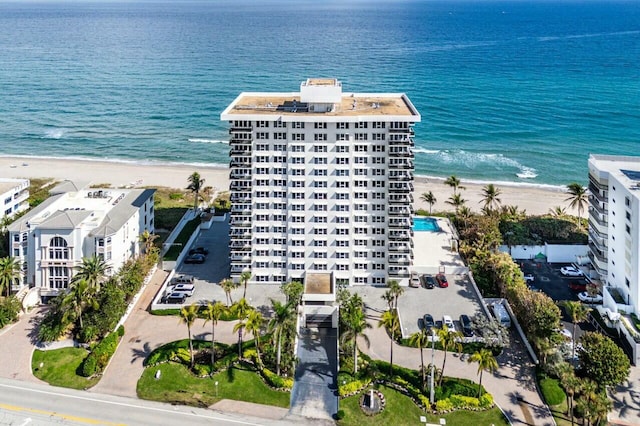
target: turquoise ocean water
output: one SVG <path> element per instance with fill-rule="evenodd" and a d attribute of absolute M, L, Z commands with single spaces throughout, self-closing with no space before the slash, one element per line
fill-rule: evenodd
<path fill-rule="evenodd" d="M 118 161 L 206 164 L 227 164 L 227 124 L 219 121 L 219 113 L 242 91 L 295 91 L 306 77 L 338 77 L 347 91 L 406 92 L 422 114 L 423 122 L 416 126 L 416 173 L 431 176 L 455 175 L 472 180 L 561 185 L 577 180 L 586 183 L 588 153 L 640 155 L 640 1 L 589 1 L 300 1 L 60 2 L 51 0 L 44 2 L 0 2 L 0 154 L 107 159 Z"/>

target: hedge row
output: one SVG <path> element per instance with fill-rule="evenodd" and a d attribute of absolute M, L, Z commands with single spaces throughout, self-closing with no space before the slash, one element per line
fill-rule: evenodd
<path fill-rule="evenodd" d="M 91 352 L 83 362 L 81 368 L 81 375 L 85 377 L 90 377 L 103 372 L 117 348 L 120 339 L 124 334 L 124 327 L 120 326 L 116 333 L 111 333 L 95 346 Z"/>
<path fill-rule="evenodd" d="M 283 389 L 289 391 L 293 388 L 294 381 L 290 378 L 284 378 L 275 374 L 266 368 L 262 368 L 260 371 L 262 375 L 271 387 L 278 389 Z"/>
<path fill-rule="evenodd" d="M 339 397 L 344 398 L 356 394 L 359 392 L 371 383 L 371 378 L 364 378 L 360 380 L 355 380 L 345 384 L 341 385 L 339 383 L 338 387 Z"/>
<path fill-rule="evenodd" d="M 487 409 L 493 407 L 494 401 L 491 394 L 486 393 L 478 398 L 461 395 L 452 395 L 448 398 L 436 401 L 436 411 L 439 413 L 445 413 L 457 409 L 465 409 L 472 410 Z"/>

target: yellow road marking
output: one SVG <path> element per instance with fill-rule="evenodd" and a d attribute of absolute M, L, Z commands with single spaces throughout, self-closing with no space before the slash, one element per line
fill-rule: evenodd
<path fill-rule="evenodd" d="M 0 403 L 0 409 L 4 409 L 9 411 L 18 412 L 24 412 L 48 416 L 51 417 L 57 417 L 66 420 L 81 423 L 97 425 L 118 426 L 126 426 L 123 424 L 107 422 L 95 419 L 79 417 L 50 411 L 36 409 L 11 405 L 7 404 Z"/>

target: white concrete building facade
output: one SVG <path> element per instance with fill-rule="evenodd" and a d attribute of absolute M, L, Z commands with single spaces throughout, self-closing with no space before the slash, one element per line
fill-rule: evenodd
<path fill-rule="evenodd" d="M 11 218 L 29 208 L 29 202 L 28 204 L 30 181 L 27 179 L 20 179 L 0 178 L 0 200 L 3 200 L 2 209 L 0 215 L 0 219 Z"/>
<path fill-rule="evenodd" d="M 221 113 L 221 119 L 230 122 L 231 233 L 230 254 L 232 277 L 238 277 L 243 270 L 251 270 L 252 282 L 278 284 L 293 280 L 304 280 L 306 273 L 332 273 L 337 285 L 384 285 L 391 278 L 408 285 L 409 271 L 413 259 L 412 202 L 414 172 L 413 125 L 422 119 L 406 94 L 382 93 L 343 93 L 341 83 L 334 79 L 309 79 L 301 84 L 299 93 L 242 93 Z"/>
<path fill-rule="evenodd" d="M 105 260 L 111 272 L 115 272 L 128 260 L 139 254 L 141 250 L 139 236 L 146 230 L 154 232 L 154 189 L 84 189 L 71 186 L 67 183 L 65 188 L 52 190 L 51 197 L 9 226 L 9 242 L 10 254 L 22 263 L 23 273 L 19 286 L 38 287 L 42 297 L 54 296 L 68 287 L 76 267 L 82 264 L 82 259 L 96 255 Z"/>
<path fill-rule="evenodd" d="M 594 270 L 603 285 L 604 306 L 615 312 L 619 310 L 640 315 L 640 157 L 591 155 L 588 162 L 589 168 L 589 190 L 590 194 L 589 213 L 589 257 Z"/>

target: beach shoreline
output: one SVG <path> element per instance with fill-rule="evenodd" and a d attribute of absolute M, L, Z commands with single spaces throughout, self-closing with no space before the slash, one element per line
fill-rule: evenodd
<path fill-rule="evenodd" d="M 110 160 L 75 158 L 57 158 L 29 156 L 1 156 L 0 161 L 0 177 L 9 178 L 51 178 L 57 180 L 68 180 L 98 184 L 109 184 L 115 187 L 149 187 L 160 186 L 174 188 L 186 188 L 188 184 L 187 178 L 196 170 L 205 180 L 205 186 L 212 186 L 215 191 L 226 191 L 229 187 L 229 168 L 218 164 L 195 164 L 140 162 L 124 160 Z M 473 211 L 479 211 L 482 207 L 482 188 L 487 183 L 493 183 L 502 191 L 501 200 L 503 205 L 514 205 L 530 214 L 543 214 L 558 206 L 565 208 L 569 214 L 576 214 L 568 205 L 566 193 L 562 187 L 514 182 L 478 182 L 461 179 L 465 189 L 461 191 L 462 197 Z M 431 191 L 437 200 L 431 209 L 435 212 L 453 210 L 446 202 L 452 194 L 452 188 L 444 184 L 445 178 L 416 176 L 414 183 L 414 208 L 429 210 L 429 205 L 420 199 L 422 194 Z"/>

